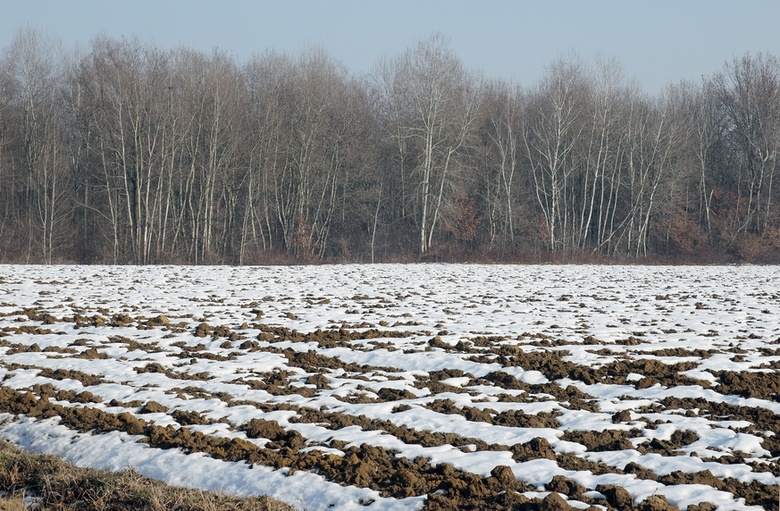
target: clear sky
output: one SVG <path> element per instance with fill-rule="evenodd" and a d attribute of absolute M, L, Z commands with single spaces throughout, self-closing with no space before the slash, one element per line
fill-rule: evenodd
<path fill-rule="evenodd" d="M 780 57 L 780 0 L 540 0 L 532 1 L 510 0 L 253 0 L 0 0 L 0 48 L 7 48 L 19 28 L 27 25 L 60 39 L 67 46 L 78 44 L 86 48 L 96 35 L 136 36 L 161 48 L 184 46 L 207 52 L 218 46 L 240 60 L 269 49 L 295 54 L 308 46 L 319 45 L 354 74 L 370 73 L 381 55 L 399 55 L 407 48 L 437 32 L 446 36 L 467 69 L 480 72 L 487 78 L 501 78 L 527 87 L 535 85 L 555 58 L 574 49 L 587 63 L 599 56 L 615 58 L 623 65 L 626 76 L 635 78 L 647 92 L 656 93 L 666 85 L 684 79 L 696 80 L 722 68 L 724 61 L 747 53 L 769 52 Z"/>

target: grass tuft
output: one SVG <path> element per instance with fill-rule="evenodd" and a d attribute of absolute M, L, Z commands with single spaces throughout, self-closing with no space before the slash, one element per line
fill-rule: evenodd
<path fill-rule="evenodd" d="M 20 511 L 31 509 L 42 511 L 68 510 L 103 511 L 296 511 L 294 507 L 269 497 L 240 498 L 214 492 L 168 486 L 162 482 L 144 477 L 132 470 L 116 473 L 75 467 L 51 455 L 36 455 L 19 450 L 6 441 L 0 440 L 0 511 Z M 27 502 L 34 503 L 28 507 Z"/>

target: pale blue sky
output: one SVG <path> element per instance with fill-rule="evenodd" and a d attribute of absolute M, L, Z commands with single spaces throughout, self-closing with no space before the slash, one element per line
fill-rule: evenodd
<path fill-rule="evenodd" d="M 78 43 L 86 48 L 96 35 L 135 36 L 164 49 L 181 45 L 206 52 L 218 46 L 240 60 L 269 49 L 295 54 L 307 46 L 320 45 L 355 74 L 370 73 L 381 55 L 397 55 L 421 40 L 439 32 L 450 39 L 451 47 L 468 69 L 481 72 L 486 78 L 500 78 L 533 87 L 556 57 L 573 49 L 589 63 L 598 55 L 617 58 L 628 77 L 634 77 L 647 92 L 656 93 L 666 85 L 684 79 L 698 79 L 722 68 L 723 61 L 746 53 L 770 52 L 780 57 L 780 0 L 648 0 L 644 1 L 570 0 L 521 1 L 501 0 L 380 0 L 284 0 L 262 1 L 240 0 L 130 0 L 0 0 L 0 48 L 6 48 L 19 28 L 27 25 L 59 38 L 68 46 Z"/>

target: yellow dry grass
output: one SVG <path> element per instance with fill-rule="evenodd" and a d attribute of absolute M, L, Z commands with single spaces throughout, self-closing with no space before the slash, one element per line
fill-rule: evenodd
<path fill-rule="evenodd" d="M 144 477 L 132 470 L 116 473 L 75 467 L 53 456 L 35 455 L 18 450 L 7 442 L 0 440 L 0 511 L 20 511 L 30 509 L 45 511 L 83 510 L 90 511 L 296 511 L 292 506 L 267 497 L 239 498 L 217 493 L 168 486 L 161 482 Z M 25 496 L 34 498 L 34 504 L 28 508 L 25 503 Z"/>

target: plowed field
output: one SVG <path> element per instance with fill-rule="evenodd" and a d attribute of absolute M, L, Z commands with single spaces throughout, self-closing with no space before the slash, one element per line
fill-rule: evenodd
<path fill-rule="evenodd" d="M 115 470 L 129 469 L 174 484 L 244 495 L 269 494 L 301 509 L 643 509 L 777 509 L 780 473 L 780 269 L 772 267 L 675 267 L 456 265 L 351 265 L 315 267 L 126 267 L 0 266 L 0 436 L 28 450 L 55 454 L 81 466 Z"/>

